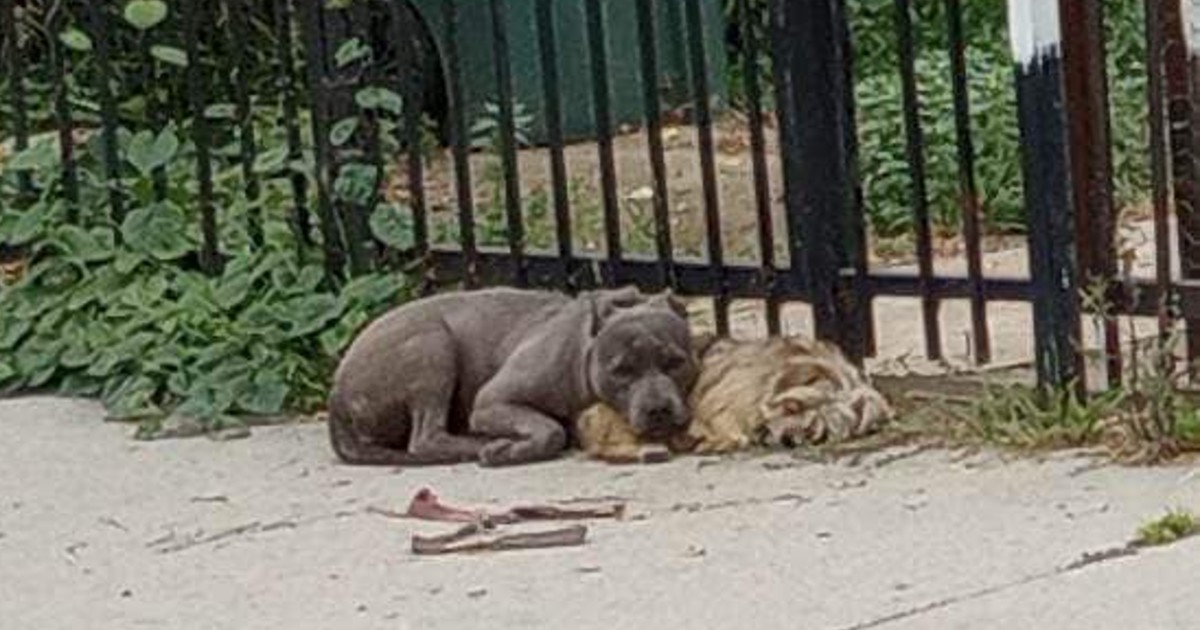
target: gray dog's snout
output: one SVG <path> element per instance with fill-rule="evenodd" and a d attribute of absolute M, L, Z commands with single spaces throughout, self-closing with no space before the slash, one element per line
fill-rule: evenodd
<path fill-rule="evenodd" d="M 674 420 L 674 413 L 670 405 L 666 404 L 662 404 L 648 409 L 646 413 L 647 418 L 652 425 L 661 426 L 672 424 Z"/>

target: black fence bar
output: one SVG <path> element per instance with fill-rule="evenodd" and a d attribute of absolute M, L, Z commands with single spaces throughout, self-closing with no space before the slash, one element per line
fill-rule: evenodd
<path fill-rule="evenodd" d="M 0 40 L 7 48 L 6 64 L 5 68 L 8 79 L 8 89 L 12 111 L 14 148 L 18 152 L 25 150 L 29 145 L 28 118 L 22 44 L 17 33 L 17 19 L 13 0 L 0 0 Z M 26 196 L 32 192 L 32 178 L 28 172 L 19 174 L 19 188 Z"/>
<path fill-rule="evenodd" d="M 803 235 L 799 223 L 799 213 L 791 210 L 798 205 L 798 162 L 792 149 L 798 142 L 796 136 L 800 122 L 796 118 L 794 76 L 791 65 L 794 59 L 795 35 L 796 25 L 793 16 L 787 15 L 788 0 L 772 0 L 769 5 L 769 29 L 778 141 L 783 179 L 785 214 L 786 244 L 790 262 L 788 273 L 780 275 L 775 282 L 781 296 L 786 295 L 782 285 L 789 283 L 801 283 L 807 289 L 808 268 L 803 256 Z"/>
<path fill-rule="evenodd" d="M 1145 0 L 1148 80 L 1147 84 L 1148 118 L 1150 133 L 1149 146 L 1150 156 L 1153 210 L 1155 229 L 1155 268 L 1161 301 L 1157 310 L 1160 338 L 1165 341 L 1173 324 L 1173 318 L 1169 308 L 1170 268 L 1170 237 L 1167 230 L 1169 210 L 1169 177 L 1167 161 L 1165 110 L 1163 72 L 1163 49 L 1161 4 L 1155 0 Z"/>
<path fill-rule="evenodd" d="M 51 63 L 54 74 L 54 108 L 60 148 L 62 193 L 69 204 L 68 211 L 68 222 L 75 223 L 78 219 L 79 185 L 75 151 L 73 111 L 70 100 L 68 76 L 68 51 L 63 45 L 53 47 Z M 55 14 L 50 16 L 50 31 L 54 33 L 63 32 L 68 16 L 65 7 L 59 7 Z"/>
<path fill-rule="evenodd" d="M 1200 279 L 1200 214 L 1197 210 L 1197 196 L 1200 192 L 1196 160 L 1196 142 L 1193 129 L 1192 77 L 1188 37 L 1185 31 L 1192 25 L 1185 22 L 1182 2 L 1162 4 L 1159 24 L 1162 31 L 1162 61 L 1164 69 L 1170 153 L 1171 157 L 1173 201 L 1177 218 L 1177 237 L 1182 278 L 1189 280 Z M 1200 369 L 1195 363 L 1200 357 L 1200 313 L 1183 311 L 1187 326 L 1185 333 L 1188 364 L 1193 378 Z"/>
<path fill-rule="evenodd" d="M 419 58 L 416 43 L 422 29 L 408 7 L 397 3 L 389 3 L 391 31 L 390 35 L 397 42 L 398 60 L 402 66 L 398 71 L 400 84 L 398 92 L 403 100 L 403 118 L 400 130 L 401 141 L 405 148 L 407 182 L 413 227 L 413 237 L 415 253 L 425 267 L 423 271 L 426 279 L 422 286 L 422 292 L 429 290 L 433 278 L 427 276 L 434 271 L 427 263 L 429 245 L 427 200 L 424 182 L 423 143 L 422 135 L 423 115 L 423 81 L 427 78 L 420 74 L 419 68 L 425 68 L 427 61 L 423 55 L 430 53 L 422 48 Z"/>
<path fill-rule="evenodd" d="M 759 60 L 762 49 L 758 31 L 751 19 L 755 14 L 752 10 L 750 0 L 739 0 L 739 12 L 743 16 L 740 33 L 744 56 L 743 71 L 747 101 L 745 105 L 749 125 L 751 149 L 751 162 L 757 223 L 762 283 L 772 289 L 775 285 L 776 267 L 774 222 L 771 207 L 769 173 L 767 168 L 765 135 Z M 770 290 L 765 300 L 766 307 L 765 311 L 768 334 L 777 335 L 781 333 L 780 301 L 774 290 Z"/>
<path fill-rule="evenodd" d="M 920 118 L 920 98 L 917 90 L 911 0 L 894 0 L 898 41 L 907 155 L 911 185 L 910 191 L 915 230 L 919 273 L 926 284 L 934 274 L 931 231 L 926 184 L 925 154 L 925 139 Z M 938 361 L 942 356 L 940 328 L 938 320 L 939 303 L 928 295 L 923 295 L 922 300 L 922 314 L 927 358 Z"/>
<path fill-rule="evenodd" d="M 816 337 L 837 342 L 852 358 L 862 356 L 861 340 L 850 338 L 846 305 L 842 300 L 839 249 L 846 236 L 843 221 L 849 212 L 851 183 L 845 133 L 841 125 L 848 124 L 841 53 L 843 28 L 836 23 L 841 13 L 834 0 L 817 0 L 802 3 L 779 1 L 775 14 L 774 60 L 781 71 L 779 114 L 792 275 L 805 281 L 812 308 Z"/>
<path fill-rule="evenodd" d="M 156 132 L 160 133 L 169 117 L 168 113 L 170 105 L 159 98 L 160 79 L 158 61 L 153 55 L 154 29 L 142 31 L 138 34 L 138 47 L 142 65 L 139 70 L 142 96 L 146 101 L 147 120 Z M 152 174 L 155 199 L 162 202 L 169 196 L 170 183 L 166 167 L 155 168 Z"/>
<path fill-rule="evenodd" d="M 458 209 L 459 241 L 466 264 L 463 282 L 469 288 L 478 286 L 478 257 L 475 233 L 473 195 L 469 156 L 469 140 L 467 136 L 466 117 L 462 79 L 459 35 L 459 18 L 456 0 L 443 0 L 442 7 L 445 26 L 445 61 L 449 99 L 450 131 L 455 174 Z"/>
<path fill-rule="evenodd" d="M 762 300 L 773 294 L 783 300 L 810 301 L 810 296 L 803 280 L 788 274 L 780 274 L 774 286 L 764 285 L 758 266 L 730 264 L 726 266 L 726 293 L 733 299 Z M 877 271 L 863 280 L 870 294 L 914 298 L 923 295 L 919 275 L 898 271 Z M 678 259 L 676 266 L 679 292 L 689 295 L 711 295 L 717 288 L 707 263 Z M 1035 288 L 1027 278 L 991 277 L 984 279 L 984 290 L 989 300 L 1005 302 L 1031 302 L 1035 296 Z M 628 256 L 624 261 L 628 281 L 648 290 L 661 290 L 667 288 L 661 281 L 656 259 Z M 503 284 L 511 275 L 511 260 L 506 252 L 483 250 L 479 255 L 481 278 L 486 284 Z M 964 276 L 937 276 L 929 284 L 929 291 L 940 300 L 968 299 L 974 289 L 974 281 Z M 527 258 L 531 285 L 553 287 L 558 273 L 558 258 L 550 255 L 530 254 Z M 463 278 L 463 260 L 459 249 L 435 247 L 430 253 L 441 272 L 440 281 L 453 282 Z M 576 278 L 579 288 L 588 289 L 607 285 L 605 259 L 580 256 Z M 1131 314 L 1146 315 L 1149 302 L 1142 301 L 1130 304 Z M 1148 300 L 1158 293 L 1153 284 L 1139 283 L 1139 288 Z M 1200 305 L 1200 283 L 1196 283 L 1192 296 Z"/>
<path fill-rule="evenodd" d="M 187 86 L 192 126 L 192 138 L 195 145 L 201 219 L 202 244 L 200 254 L 200 263 L 203 270 L 211 274 L 217 273 L 220 267 L 217 219 L 213 196 L 213 174 L 211 158 L 211 132 L 206 111 L 208 91 L 207 75 L 201 57 L 201 42 L 202 34 L 211 30 L 207 3 L 188 2 L 184 11 L 187 63 Z"/>
<path fill-rule="evenodd" d="M 991 352 L 986 300 L 983 292 L 981 210 L 975 170 L 975 154 L 971 122 L 971 111 L 965 61 L 965 41 L 963 34 L 962 8 L 959 0 L 946 0 L 955 120 L 959 189 L 959 206 L 962 219 L 962 232 L 965 243 L 968 275 L 974 287 L 970 300 L 974 358 L 977 365 L 991 362 Z"/>
<path fill-rule="evenodd" d="M 310 124 L 313 137 L 314 172 L 316 185 L 316 207 L 322 240 L 326 274 L 331 280 L 338 280 L 343 277 L 346 258 L 340 226 L 334 211 L 331 197 L 331 156 L 327 107 L 328 98 L 324 68 L 326 53 L 322 38 L 324 34 L 320 12 L 322 4 L 303 0 L 298 0 L 299 14 L 305 50 L 305 64 L 311 100 Z"/>
<path fill-rule="evenodd" d="M 838 0 L 833 7 L 837 10 L 835 22 L 840 28 L 841 78 L 844 116 L 842 128 L 846 165 L 850 186 L 847 191 L 849 208 L 847 237 L 843 241 L 842 267 L 853 263 L 854 277 L 848 281 L 843 277 L 843 284 L 850 284 L 850 292 L 843 286 L 838 304 L 847 323 L 843 335 L 843 346 L 849 349 L 851 359 L 860 364 L 865 357 L 876 353 L 873 308 L 873 304 L 866 280 L 870 270 L 864 196 L 858 161 L 859 149 L 857 127 L 857 109 L 854 88 L 854 48 L 846 4 L 846 0 Z M 850 249 L 850 253 L 843 253 L 846 246 Z"/>
<path fill-rule="evenodd" d="M 669 206 L 669 194 L 662 133 L 662 122 L 658 80 L 659 70 L 655 13 L 657 4 L 650 0 L 637 0 L 637 22 L 646 137 L 653 182 L 653 206 L 657 255 L 660 262 L 663 284 L 674 287 L 674 255 Z"/>
<path fill-rule="evenodd" d="M 345 144 L 333 147 L 334 199 L 346 239 L 351 274 L 356 276 L 371 270 L 381 254 L 379 244 L 372 238 L 367 215 L 377 204 L 383 168 L 377 110 L 373 107 L 364 107 L 358 104 L 357 91 L 364 86 L 376 87 L 378 69 L 374 61 L 381 43 L 372 41 L 369 36 L 371 19 L 368 2 L 353 2 L 339 9 L 327 4 L 321 14 L 324 18 L 324 43 L 335 51 L 333 68 L 328 68 L 327 78 L 331 81 L 333 89 L 328 94 L 331 119 L 339 122 L 349 116 L 357 116 L 360 124 L 357 130 Z M 373 166 L 376 179 L 369 196 L 347 195 L 338 190 L 337 182 L 346 175 L 347 169 Z M 355 38 L 372 50 L 372 55 L 352 62 L 337 62 L 336 55 L 341 43 Z"/>
<path fill-rule="evenodd" d="M 617 186 L 613 150 L 613 127 L 610 102 L 610 81 L 608 70 L 604 7 L 602 0 L 585 0 L 588 48 L 592 79 L 593 104 L 603 204 L 604 226 L 608 262 L 610 267 L 607 276 L 614 286 L 625 281 L 620 267 L 623 255 Z"/>
<path fill-rule="evenodd" d="M 1013 41 L 1026 211 L 1029 233 L 1030 265 L 1035 294 L 1033 306 L 1034 316 L 1035 360 L 1040 385 L 1051 388 L 1062 388 L 1074 383 L 1081 393 L 1086 386 L 1079 340 L 1079 303 L 1075 263 L 1067 130 L 1064 108 L 1063 72 L 1057 4 L 1032 0 L 1016 0 L 1027 4 L 1023 11 L 1015 4 L 1009 4 L 1009 26 Z"/>
<path fill-rule="evenodd" d="M 262 207 L 259 199 L 260 185 L 254 167 L 257 150 L 255 136 L 253 112 L 251 108 L 251 62 L 246 47 L 250 39 L 248 26 L 250 17 L 246 4 L 247 0 L 225 0 L 229 23 L 229 43 L 237 75 L 233 85 L 234 104 L 238 122 L 239 155 L 244 183 L 244 194 L 249 206 L 248 233 L 253 244 L 261 247 L 264 241 Z"/>
<path fill-rule="evenodd" d="M 1110 387 L 1119 387 L 1122 381 L 1122 364 L 1119 324 L 1115 317 L 1105 316 L 1113 311 L 1113 293 L 1108 285 L 1117 278 L 1114 236 L 1116 223 L 1114 214 L 1111 145 L 1104 39 L 1104 3 L 1083 3 L 1061 0 L 1059 4 L 1064 23 L 1073 25 L 1064 32 L 1063 52 L 1066 105 L 1068 113 L 1073 200 L 1077 234 L 1079 274 L 1084 291 L 1098 293 L 1107 379 Z"/>
<path fill-rule="evenodd" d="M 563 124 L 558 61 L 558 47 L 554 8 L 557 0 L 538 0 L 536 14 L 547 137 L 559 267 L 560 286 L 573 293 L 577 289 L 574 277 L 574 249 L 567 175 L 563 146 Z"/>
<path fill-rule="evenodd" d="M 714 155 L 714 146 L 707 61 L 704 40 L 705 34 L 703 22 L 701 0 L 687 0 L 685 8 L 695 113 L 695 124 L 697 132 L 708 249 L 708 259 L 716 286 L 714 294 L 715 328 L 719 335 L 727 335 L 729 328 L 729 299 L 724 287 L 724 257 L 718 188 Z"/>
<path fill-rule="evenodd" d="M 116 105 L 116 100 L 112 90 L 112 76 L 110 42 L 111 37 L 108 12 L 110 5 L 106 3 L 94 2 L 87 2 L 88 20 L 90 24 L 94 48 L 96 65 L 96 86 L 101 114 L 103 157 L 107 182 L 110 213 L 114 223 L 121 225 L 125 215 L 123 195 L 120 182 L 121 165 L 117 132 L 120 125 Z"/>
<path fill-rule="evenodd" d="M 276 87 L 279 92 L 282 115 L 280 122 L 285 130 L 289 165 L 283 166 L 283 172 L 288 175 L 292 192 L 293 204 L 290 219 L 291 226 L 299 244 L 311 245 L 311 221 L 308 206 L 308 181 L 304 174 L 296 171 L 291 165 L 300 162 L 303 156 L 303 148 L 296 91 L 298 79 L 295 66 L 295 57 L 293 49 L 293 11 L 290 0 L 272 0 L 272 5 L 276 42 Z"/>
<path fill-rule="evenodd" d="M 499 104 L 499 136 L 504 185 L 505 208 L 507 217 L 507 237 L 510 253 L 513 257 L 515 265 L 513 281 L 518 287 L 527 283 L 524 267 L 525 234 L 522 209 L 514 118 L 513 91 L 509 53 L 506 4 L 504 0 L 490 0 L 493 46 L 492 52 Z"/>

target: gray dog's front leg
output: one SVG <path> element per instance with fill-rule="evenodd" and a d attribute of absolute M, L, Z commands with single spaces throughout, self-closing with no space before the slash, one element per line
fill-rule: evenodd
<path fill-rule="evenodd" d="M 566 432 L 556 420 L 532 408 L 520 405 L 502 403 L 476 409 L 470 418 L 473 431 L 492 436 L 509 436 L 492 440 L 478 452 L 480 464 L 486 466 L 504 466 L 552 459 L 565 449 L 567 442 Z"/>

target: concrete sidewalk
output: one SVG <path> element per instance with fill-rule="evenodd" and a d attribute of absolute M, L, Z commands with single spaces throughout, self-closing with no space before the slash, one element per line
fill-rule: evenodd
<path fill-rule="evenodd" d="M 1058 454 L 1043 461 L 898 449 L 840 463 L 813 463 L 782 455 L 724 460 L 683 459 L 652 467 L 615 467 L 574 459 L 516 469 L 483 471 L 474 466 L 414 470 L 354 469 L 334 464 L 322 425 L 259 428 L 251 439 L 220 444 L 206 439 L 142 443 L 129 440 L 130 427 L 102 424 L 100 407 L 86 402 L 28 397 L 0 403 L 0 627 L 18 630 L 164 628 L 230 629 L 461 628 L 737 628 L 824 629 L 865 628 L 1180 629 L 1200 627 L 1200 542 L 1187 542 L 1066 571 L 1082 554 L 1121 545 L 1143 523 L 1173 506 L 1200 508 L 1200 476 L 1185 466 L 1139 469 L 1100 467 L 1078 454 Z M 407 550 L 411 532 L 446 532 L 447 526 L 386 518 L 367 508 L 402 509 L 416 488 L 433 487 L 450 503 L 499 506 L 577 498 L 623 497 L 634 518 L 593 524 L 584 548 L 418 559 Z"/>

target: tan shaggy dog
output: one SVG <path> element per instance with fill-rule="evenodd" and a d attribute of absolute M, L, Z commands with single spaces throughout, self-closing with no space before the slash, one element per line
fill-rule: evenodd
<path fill-rule="evenodd" d="M 785 446 L 838 442 L 872 433 L 894 416 L 887 401 L 834 345 L 802 338 L 772 338 L 752 341 L 702 340 L 695 344 L 702 358 L 700 375 L 688 399 L 693 418 L 685 433 L 666 436 L 639 436 L 619 414 L 602 404 L 586 409 L 577 420 L 577 434 L 581 447 L 593 458 L 616 462 L 659 461 L 670 452 L 724 453 L 756 445 Z"/>

